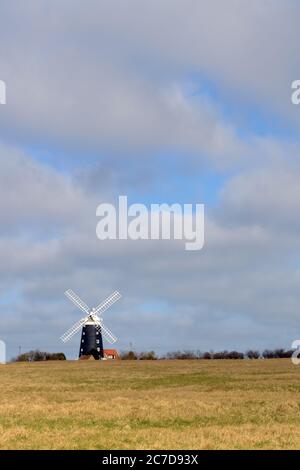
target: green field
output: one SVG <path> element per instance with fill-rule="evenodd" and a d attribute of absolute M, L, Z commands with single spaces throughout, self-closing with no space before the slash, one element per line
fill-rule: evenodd
<path fill-rule="evenodd" d="M 270 448 L 283 449 L 300 448 L 300 367 L 293 366 L 289 360 L 273 360 L 233 361 L 228 360 L 162 361 L 93 361 L 25 363 L 17 363 L 0 366 L 1 395 L 0 410 L 0 449 L 7 449 L 259 449 Z"/>

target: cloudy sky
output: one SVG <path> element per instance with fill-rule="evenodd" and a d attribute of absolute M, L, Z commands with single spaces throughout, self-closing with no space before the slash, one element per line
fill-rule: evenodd
<path fill-rule="evenodd" d="M 79 334 L 64 346 L 58 337 L 81 317 L 62 293 L 70 287 L 93 306 L 117 288 L 124 298 L 105 314 L 106 325 L 119 337 L 118 349 L 155 350 L 160 353 L 178 349 L 206 350 L 290 347 L 292 341 L 300 337 L 300 107 L 291 103 L 291 82 L 300 78 L 299 29 L 300 6 L 298 1 L 256 0 L 179 0 L 43 1 L 2 0 L 0 8 L 0 77 L 7 85 L 7 105 L 0 105 L 0 338 L 6 341 L 9 357 L 18 354 L 18 348 L 63 351 L 72 359 L 78 354 Z M 120 194 L 126 194 L 130 203 L 205 203 L 205 245 L 202 251 L 188 252 L 181 241 L 99 241 L 96 237 L 96 206 L 102 202 L 116 202 Z"/>

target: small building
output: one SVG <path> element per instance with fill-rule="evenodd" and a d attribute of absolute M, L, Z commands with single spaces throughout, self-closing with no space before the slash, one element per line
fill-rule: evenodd
<path fill-rule="evenodd" d="M 104 349 L 104 358 L 107 359 L 114 360 L 119 359 L 119 356 L 117 350 L 113 349 Z"/>

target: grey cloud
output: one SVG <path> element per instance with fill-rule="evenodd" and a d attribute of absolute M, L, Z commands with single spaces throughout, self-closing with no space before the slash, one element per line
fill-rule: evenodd
<path fill-rule="evenodd" d="M 169 0 L 163 3 L 156 1 L 146 4 L 137 0 L 126 2 L 89 2 L 89 8 L 83 8 L 79 1 L 51 2 L 41 2 L 38 7 L 35 2 L 17 3 L 3 2 L 4 26 L 2 30 L 2 69 L 13 78 L 13 72 L 23 72 L 23 85 L 30 78 L 36 89 L 37 98 L 43 103 L 47 91 L 49 95 L 47 102 L 50 112 L 58 96 L 57 85 L 67 82 L 71 87 L 61 107 L 63 111 L 76 110 L 75 98 L 77 89 L 81 98 L 89 98 L 80 88 L 81 77 L 85 78 L 84 69 L 88 69 L 88 75 L 97 77 L 99 88 L 103 86 L 107 93 L 100 94 L 105 111 L 108 102 L 116 123 L 120 119 L 124 125 L 132 119 L 139 128 L 139 120 L 143 112 L 142 124 L 152 123 L 153 109 L 161 110 L 159 96 L 151 84 L 155 83 L 159 91 L 163 84 L 174 80 L 175 75 L 179 80 L 192 70 L 210 77 L 223 91 L 227 90 L 243 102 L 255 102 L 272 110 L 284 113 L 285 118 L 299 123 L 298 110 L 290 105 L 290 85 L 292 80 L 298 78 L 299 62 L 297 47 L 299 6 L 294 0 L 281 3 L 268 1 L 263 3 L 257 0 L 251 2 L 232 0 L 225 3 L 221 1 Z M 14 63 L 15 48 L 25 51 L 23 62 Z M 40 88 L 39 77 L 47 86 L 47 90 Z M 45 106 L 36 108 L 42 118 Z M 90 79 L 86 82 L 94 88 L 98 85 Z M 47 50 L 47 62 L 43 55 Z M 47 73 L 52 78 L 46 81 Z M 10 35 L 14 30 L 14 40 Z M 59 76 L 59 83 L 54 84 Z M 31 91 L 30 98 L 35 97 Z"/>
<path fill-rule="evenodd" d="M 292 242 L 292 237 L 299 237 L 299 233 L 300 227 L 297 215 L 300 201 L 300 192 L 299 187 L 300 169 L 298 163 L 291 164 L 287 161 L 285 164 L 260 168 L 243 173 L 230 180 L 221 192 L 222 206 L 225 216 L 223 220 L 225 224 L 235 224 L 247 226 L 256 226 L 273 230 L 278 236 L 278 244 L 282 243 L 281 237 L 285 235 L 285 238 Z"/>
<path fill-rule="evenodd" d="M 1 265 L 0 332 L 13 355 L 19 342 L 25 348 L 38 347 L 54 350 L 63 348 L 58 339 L 59 335 L 78 319 L 78 313 L 63 297 L 63 291 L 70 286 L 89 303 L 96 303 L 117 287 L 125 297 L 107 316 L 107 324 L 120 338 L 119 348 L 127 348 L 132 341 L 136 348 L 164 350 L 182 348 L 208 349 L 287 346 L 298 336 L 299 282 L 298 255 L 299 250 L 297 212 L 299 201 L 298 145 L 279 138 L 259 137 L 253 133 L 242 139 L 232 117 L 225 118 L 217 99 L 191 95 L 187 83 L 191 72 L 204 75 L 220 86 L 222 95 L 243 106 L 252 102 L 279 113 L 297 124 L 296 109 L 289 107 L 289 82 L 299 66 L 297 47 L 299 7 L 294 3 L 225 2 L 119 2 L 117 6 L 95 1 L 88 9 L 80 2 L 3 2 L 0 52 L 1 78 L 8 83 L 8 105 L 0 110 L 1 138 L 0 157 Z M 208 208 L 206 216 L 206 244 L 202 252 L 186 253 L 182 242 L 99 242 L 95 235 L 95 208 L 101 199 L 112 200 L 121 189 L 132 189 L 142 174 L 150 189 L 159 172 L 152 154 L 166 149 L 175 150 L 190 159 L 191 171 L 206 157 L 211 166 L 233 170 L 215 208 Z M 77 170 L 77 176 L 65 174 L 36 161 L 29 150 L 19 150 L 32 144 L 64 153 L 66 149 L 70 160 L 85 150 L 86 160 L 92 152 L 98 166 Z M 65 348 L 71 358 L 76 355 L 78 339 Z M 149 157 L 152 176 L 145 172 L 145 153 Z M 7 302 L 6 293 L 16 290 Z"/>
<path fill-rule="evenodd" d="M 3 29 L 1 44 L 1 69 L 11 91 L 5 113 L 0 116 L 3 133 L 9 138 L 42 145 L 54 144 L 74 152 L 78 150 L 142 154 L 164 149 L 191 152 L 201 158 L 205 155 L 222 165 L 236 164 L 241 154 L 248 152 L 233 125 L 226 122 L 216 104 L 201 97 L 189 96 L 184 89 L 185 77 L 193 70 L 230 89 L 231 96 L 246 103 L 262 100 L 262 106 L 284 107 L 290 117 L 297 110 L 291 109 L 289 95 L 289 75 L 298 64 L 295 43 L 297 8 L 294 4 L 268 7 L 260 2 L 247 3 L 232 1 L 226 6 L 221 2 L 174 2 L 143 4 L 133 0 L 130 7 L 119 1 L 117 7 L 101 2 L 91 3 L 90 8 L 82 8 L 82 2 L 51 3 L 51 8 L 45 1 L 39 6 L 31 2 L 17 7 L 6 4 L 3 13 L 4 23 L 15 25 Z M 278 26 L 285 20 L 289 27 L 283 40 L 277 36 Z M 273 9 L 271 22 L 268 8 Z M 11 30 L 16 32 L 11 38 Z"/>

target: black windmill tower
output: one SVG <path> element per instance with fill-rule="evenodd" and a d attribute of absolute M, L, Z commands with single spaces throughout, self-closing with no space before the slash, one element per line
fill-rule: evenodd
<path fill-rule="evenodd" d="M 117 341 L 117 339 L 108 328 L 104 326 L 101 315 L 121 297 L 120 293 L 116 291 L 100 304 L 96 307 L 91 309 L 71 290 L 67 290 L 65 294 L 74 304 L 86 314 L 86 316 L 82 318 L 61 336 L 61 341 L 66 342 L 82 328 L 81 341 L 79 351 L 79 358 L 83 359 L 92 356 L 97 360 L 102 359 L 104 355 L 103 350 L 103 337 L 112 344 Z"/>

